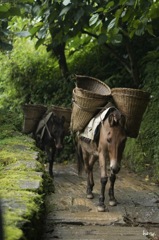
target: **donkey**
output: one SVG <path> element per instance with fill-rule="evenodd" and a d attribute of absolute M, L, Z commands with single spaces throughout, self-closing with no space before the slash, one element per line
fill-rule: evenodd
<path fill-rule="evenodd" d="M 122 154 L 124 150 L 126 141 L 127 139 L 125 127 L 125 119 L 124 115 L 122 115 L 120 111 L 114 107 L 115 108 L 111 108 L 105 117 L 100 123 L 97 130 L 95 135 L 94 140 L 88 141 L 88 139 L 83 138 L 80 134 L 76 136 L 77 149 L 78 169 L 80 174 L 84 166 L 87 176 L 87 198 L 91 199 L 94 197 L 92 192 L 94 187 L 93 170 L 94 163 L 99 159 L 100 172 L 101 190 L 99 199 L 98 210 L 100 213 L 106 210 L 105 203 L 104 205 L 105 199 L 105 188 L 108 181 L 107 167 L 107 163 L 110 162 L 110 174 L 109 178 L 110 182 L 109 193 L 109 205 L 113 206 L 117 205 L 117 201 L 114 195 L 114 186 L 116 178 L 116 174 L 120 171 L 121 164 Z"/>
<path fill-rule="evenodd" d="M 42 120 L 41 119 L 34 134 L 34 139 L 35 137 L 37 147 L 46 152 L 49 164 L 49 173 L 52 178 L 53 176 L 53 164 L 55 159 L 55 155 L 58 151 L 62 150 L 63 146 L 63 142 L 65 134 L 64 125 L 65 119 L 63 116 L 61 117 L 56 116 L 53 112 L 50 112 L 45 114 Z"/>

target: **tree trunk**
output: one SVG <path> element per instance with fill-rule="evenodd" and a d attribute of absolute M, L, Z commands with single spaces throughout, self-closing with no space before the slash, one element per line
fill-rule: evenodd
<path fill-rule="evenodd" d="M 58 60 L 60 70 L 63 77 L 67 78 L 69 74 L 69 72 L 66 60 L 65 51 L 65 43 L 61 44 L 60 44 L 55 47 L 53 47 L 53 52 L 57 58 Z"/>

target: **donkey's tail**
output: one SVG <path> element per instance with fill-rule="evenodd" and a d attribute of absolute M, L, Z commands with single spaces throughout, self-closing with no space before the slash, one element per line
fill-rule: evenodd
<path fill-rule="evenodd" d="M 82 150 L 78 137 L 76 133 L 72 133 L 72 136 L 75 148 L 75 151 L 77 163 L 77 167 L 78 175 L 81 175 L 84 167 L 84 162 L 83 157 Z"/>

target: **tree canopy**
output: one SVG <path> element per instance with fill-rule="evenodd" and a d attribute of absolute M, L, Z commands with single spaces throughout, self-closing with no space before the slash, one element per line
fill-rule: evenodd
<path fill-rule="evenodd" d="M 29 0 L 31 1 L 24 0 L 13 3 L 6 3 L 0 4 L 1 40 L 0 38 L 1 48 L 12 49 L 10 38 L 8 22 L 13 24 L 13 16 L 20 16 L 24 19 L 28 19 L 27 25 L 25 21 L 17 35 L 24 37 L 36 38 L 35 48 L 38 48 L 41 44 L 45 44 L 48 51 L 51 51 L 58 59 L 62 75 L 67 77 L 69 73 L 65 51 L 67 45 L 71 42 L 73 42 L 75 37 L 78 37 L 80 42 L 82 34 L 86 37 L 90 36 L 90 40 L 95 39 L 98 44 L 108 49 L 126 70 L 130 75 L 132 79 L 134 87 L 138 87 L 141 82 L 138 64 L 139 58 L 138 60 L 134 53 L 134 43 L 141 40 L 141 44 L 139 47 L 143 48 L 143 43 L 142 39 L 154 39 L 158 37 L 159 4 L 159 0 L 150 0 L 146 1 L 142 0 L 116 0 L 112 1 L 104 0 L 65 0 L 61 1 L 57 0 Z M 8 38 L 9 42 L 6 42 L 6 38 Z M 118 50 L 122 47 L 123 51 Z"/>

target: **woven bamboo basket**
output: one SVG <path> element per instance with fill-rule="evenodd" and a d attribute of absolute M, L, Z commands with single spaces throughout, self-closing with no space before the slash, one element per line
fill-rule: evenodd
<path fill-rule="evenodd" d="M 150 99 L 150 95 L 149 93 L 142 90 L 137 89 L 123 88 L 113 88 L 111 92 L 112 92 L 113 99 L 117 107 L 126 117 L 126 122 L 127 132 L 129 137 L 135 138 L 138 136 L 140 127 L 142 120 L 144 114 Z"/>
<path fill-rule="evenodd" d="M 22 128 L 23 133 L 29 134 L 30 133 L 34 132 L 36 128 L 38 123 L 46 111 L 47 109 L 47 107 L 43 105 L 37 104 L 38 105 L 30 104 L 26 104 L 22 106 L 22 108 L 24 113 L 24 117 L 23 130 Z"/>
<path fill-rule="evenodd" d="M 72 110 L 71 108 L 67 108 L 59 106 L 52 105 L 49 109 L 49 111 L 53 111 L 58 117 L 62 117 L 62 115 L 65 119 L 64 127 L 65 129 L 65 133 L 68 134 L 69 132 L 71 118 Z"/>
<path fill-rule="evenodd" d="M 90 95 L 92 91 L 93 95 L 94 98 L 96 94 L 97 96 L 95 97 L 100 97 L 102 96 L 100 95 L 105 96 L 111 95 L 111 90 L 108 85 L 107 85 L 103 82 L 98 79 L 92 77 L 79 75 L 74 76 L 76 77 L 76 85 L 77 87 L 82 89 L 85 90 L 84 94 L 85 94 L 89 93 L 87 94 Z"/>
<path fill-rule="evenodd" d="M 74 88 L 73 91 L 73 103 L 71 119 L 71 123 L 70 127 L 72 131 L 76 132 L 78 131 L 82 131 L 85 126 L 86 126 L 93 116 L 99 112 L 103 106 L 105 106 L 108 100 L 105 98 L 92 98 L 84 97 L 80 95 L 77 88 Z"/>
<path fill-rule="evenodd" d="M 111 89 L 109 93 L 108 91 L 108 95 L 103 95 L 97 94 L 93 92 L 77 87 L 74 89 L 76 89 L 75 92 L 76 90 L 76 95 L 80 96 L 81 97 L 87 98 L 100 99 L 105 99 L 106 102 L 110 100 L 111 100 Z"/>

